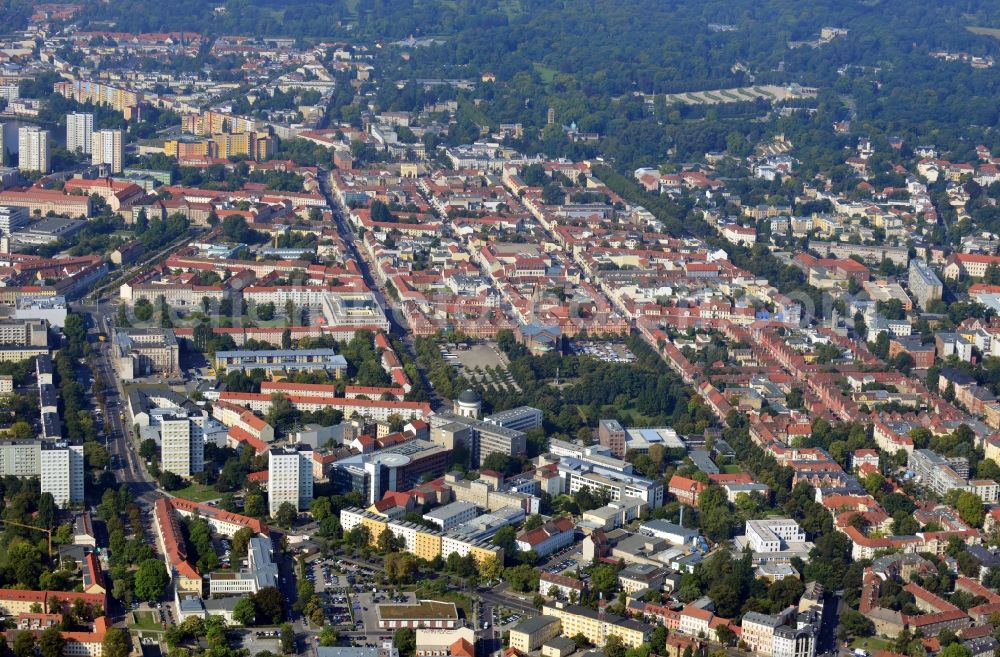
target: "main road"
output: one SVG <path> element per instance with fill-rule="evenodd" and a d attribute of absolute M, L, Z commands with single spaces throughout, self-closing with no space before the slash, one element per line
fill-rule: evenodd
<path fill-rule="evenodd" d="M 319 188 L 332 212 L 338 232 L 346 244 L 361 273 L 365 282 L 385 311 L 392 332 L 401 337 L 404 344 L 416 363 L 423 382 L 424 388 L 428 393 L 432 407 L 436 409 L 444 404 L 444 400 L 437 395 L 430 383 L 426 373 L 416 360 L 412 335 L 408 330 L 406 320 L 400 308 L 392 300 L 373 274 L 371 267 L 357 245 L 360 241 L 346 217 L 346 212 L 337 201 L 333 195 L 329 179 L 329 172 L 320 169 L 318 177 Z"/>
<path fill-rule="evenodd" d="M 125 423 L 129 415 L 122 385 L 112 363 L 112 345 L 110 339 L 100 341 L 97 334 L 111 335 L 111 318 L 116 310 L 112 304 L 92 304 L 71 304 L 71 310 L 85 315 L 88 328 L 88 339 L 91 346 L 94 384 L 93 394 L 98 393 L 98 385 L 104 397 L 104 418 L 105 445 L 112 458 L 113 468 L 117 480 L 128 485 L 135 499 L 141 503 L 150 505 L 163 494 L 157 490 L 156 484 L 144 469 L 138 450 L 137 440 L 132 437 L 132 429 Z"/>

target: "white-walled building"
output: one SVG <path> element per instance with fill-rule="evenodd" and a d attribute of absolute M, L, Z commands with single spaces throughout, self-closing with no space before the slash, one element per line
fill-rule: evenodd
<path fill-rule="evenodd" d="M 268 482 L 269 514 L 274 517 L 283 503 L 289 502 L 299 511 L 306 510 L 313 498 L 313 472 L 312 468 L 313 452 L 309 446 L 299 445 L 272 447 L 268 450 L 269 458 L 269 477 Z"/>
<path fill-rule="evenodd" d="M 796 521 L 789 519 L 746 520 L 745 531 L 751 549 L 756 552 L 780 552 L 790 543 L 803 543 L 807 540 L 805 533 Z"/>
<path fill-rule="evenodd" d="M 84 500 L 84 455 L 82 446 L 63 443 L 42 442 L 40 449 L 40 493 L 50 493 L 59 507 L 65 507 L 71 504 L 82 504 Z"/>
<path fill-rule="evenodd" d="M 423 518 L 435 524 L 442 531 L 448 531 L 464 523 L 477 517 L 479 513 L 477 505 L 467 502 L 461 501 L 457 501 L 434 509 L 423 515 Z"/>
<path fill-rule="evenodd" d="M 37 171 L 43 173 L 48 173 L 50 169 L 50 159 L 49 138 L 50 134 L 47 130 L 43 130 L 36 126 L 24 126 L 19 129 L 18 134 L 19 158 L 18 168 L 23 171 Z"/>
<path fill-rule="evenodd" d="M 92 156 L 92 164 L 97 165 L 105 164 L 109 166 L 112 173 L 122 173 L 123 161 L 124 136 L 122 130 L 101 130 L 93 133 L 91 142 Z"/>
<path fill-rule="evenodd" d="M 71 152 L 79 152 L 85 154 L 91 154 L 94 117 L 93 113 L 84 113 L 77 112 L 68 114 L 66 117 L 67 122 L 66 135 L 67 150 Z"/>
<path fill-rule="evenodd" d="M 204 470 L 204 438 L 202 424 L 184 412 L 160 416 L 161 469 L 183 477 L 189 477 Z"/>

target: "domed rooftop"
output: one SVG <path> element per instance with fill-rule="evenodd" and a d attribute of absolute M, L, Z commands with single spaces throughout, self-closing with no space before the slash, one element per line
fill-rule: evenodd
<path fill-rule="evenodd" d="M 465 389 L 459 396 L 457 402 L 465 404 L 475 404 L 480 402 L 479 396 L 476 392 L 471 389 Z"/>

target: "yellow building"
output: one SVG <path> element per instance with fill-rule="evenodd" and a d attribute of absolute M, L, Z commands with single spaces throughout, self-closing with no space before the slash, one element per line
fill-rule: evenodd
<path fill-rule="evenodd" d="M 542 644 L 559 635 L 561 630 L 561 624 L 559 618 L 547 615 L 527 619 L 509 630 L 509 646 L 524 654 L 537 650 Z"/>
<path fill-rule="evenodd" d="M 273 157 L 276 147 L 275 140 L 272 136 L 260 133 L 251 133 L 252 137 L 251 142 L 251 150 L 250 157 L 256 161 L 264 161 Z"/>
<path fill-rule="evenodd" d="M 985 441 L 985 457 L 994 461 L 995 463 L 1000 464 L 1000 438 L 993 437 Z M 991 412 L 996 412 L 997 409 L 990 409 Z"/>
<path fill-rule="evenodd" d="M 561 624 L 562 635 L 570 637 L 580 633 L 597 646 L 604 646 L 608 637 L 614 635 L 619 636 L 625 646 L 637 648 L 647 642 L 651 630 L 650 626 L 632 619 L 628 619 L 612 614 L 603 614 L 588 608 L 577 605 L 557 603 L 545 606 L 542 611 L 544 615 L 558 618 Z"/>
<path fill-rule="evenodd" d="M 211 137 L 214 146 L 212 156 L 224 159 L 234 156 L 245 156 L 249 155 L 250 143 L 250 133 L 244 133 L 232 134 L 228 133 L 214 133 Z"/>
<path fill-rule="evenodd" d="M 361 518 L 361 524 L 367 528 L 370 534 L 369 541 L 370 545 L 376 546 L 380 537 L 387 527 L 387 522 L 381 520 L 367 515 Z"/>
<path fill-rule="evenodd" d="M 417 531 L 415 535 L 415 543 L 414 554 L 419 558 L 430 561 L 441 555 L 441 535 L 436 533 Z"/>
<path fill-rule="evenodd" d="M 502 547 L 489 545 L 470 545 L 469 552 L 473 557 L 478 567 L 482 566 L 484 562 L 491 558 L 495 558 L 501 563 L 503 563 L 504 555 Z"/>
<path fill-rule="evenodd" d="M 196 140 L 198 141 L 172 139 L 164 141 L 164 154 L 170 157 L 175 157 L 179 159 L 190 157 L 208 157 L 211 142 L 208 140 Z"/>

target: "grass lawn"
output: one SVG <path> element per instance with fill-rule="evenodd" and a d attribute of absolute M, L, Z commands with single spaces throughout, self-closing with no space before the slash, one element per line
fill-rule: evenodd
<path fill-rule="evenodd" d="M 996 28 L 978 27 L 967 27 L 966 29 L 970 32 L 976 34 L 989 36 L 1000 39 L 1000 29 Z"/>
<path fill-rule="evenodd" d="M 866 650 L 871 653 L 881 649 L 891 650 L 893 645 L 892 641 L 875 637 L 858 637 L 851 643 L 850 647 L 852 650 L 858 648 Z"/>
<path fill-rule="evenodd" d="M 448 591 L 442 595 L 437 593 L 425 595 L 419 586 L 414 590 L 418 597 L 428 597 L 431 599 L 452 602 L 456 605 L 456 609 L 467 619 L 472 619 L 472 605 L 471 601 L 467 596 L 455 591 Z"/>
<path fill-rule="evenodd" d="M 192 483 L 186 487 L 172 492 L 175 496 L 195 502 L 204 502 L 221 498 L 223 495 L 211 487 L 196 483 Z"/>
<path fill-rule="evenodd" d="M 738 474 L 744 471 L 739 465 L 733 464 L 721 466 L 722 471 L 727 474 Z"/>
<path fill-rule="evenodd" d="M 136 621 L 132 627 L 136 629 L 152 631 L 162 631 L 162 625 L 154 613 L 150 611 L 139 611 L 132 614 Z"/>
<path fill-rule="evenodd" d="M 558 71 L 555 69 L 548 67 L 536 62 L 533 65 L 534 70 L 538 73 L 540 77 L 545 84 L 551 83 L 555 75 Z"/>

